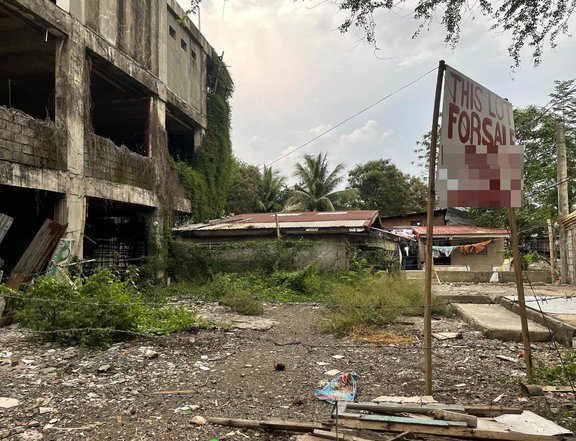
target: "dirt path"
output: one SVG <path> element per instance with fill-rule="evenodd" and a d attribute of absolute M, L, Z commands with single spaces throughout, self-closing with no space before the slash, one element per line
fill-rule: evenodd
<path fill-rule="evenodd" d="M 324 420 L 329 418 L 331 406 L 316 399 L 312 394 L 321 382 L 330 379 L 324 372 L 332 369 L 356 371 L 359 375 L 358 400 L 367 401 L 381 395 L 418 395 L 423 389 L 421 338 L 421 319 L 409 319 L 396 330 L 414 339 L 414 343 L 402 346 L 366 344 L 343 340 L 316 331 L 315 324 L 322 316 L 322 307 L 298 304 L 268 304 L 264 316 L 275 324 L 268 330 L 203 331 L 153 339 L 139 339 L 96 350 L 27 341 L 24 330 L 0 328 L 0 396 L 19 399 L 19 406 L 0 410 L 0 439 L 16 440 L 29 439 L 62 440 L 195 440 L 226 439 L 289 440 L 290 434 L 240 430 L 210 425 L 196 427 L 190 422 L 194 415 L 263 419 L 269 417 Z M 519 402 L 517 381 L 523 377 L 523 364 L 497 360 L 496 355 L 518 356 L 520 344 L 487 340 L 459 320 L 443 318 L 432 323 L 434 331 L 462 332 L 462 339 L 434 342 L 434 387 L 436 400 L 452 403 L 488 403 L 503 393 L 500 404 L 530 408 L 541 407 L 542 401 Z M 548 344 L 541 344 L 535 351 L 537 355 L 550 356 L 553 352 Z M 185 394 L 157 395 L 153 393 L 168 390 L 189 391 Z M 200 407 L 188 413 L 174 410 L 188 405 Z M 222 314 L 219 308 L 210 306 L 209 311 Z"/>

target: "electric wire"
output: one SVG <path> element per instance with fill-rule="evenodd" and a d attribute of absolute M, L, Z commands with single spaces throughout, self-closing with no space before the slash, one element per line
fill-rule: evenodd
<path fill-rule="evenodd" d="M 329 133 L 356 117 L 374 107 L 389 98 L 416 83 L 424 78 L 438 69 L 438 66 L 429 71 L 410 82 L 392 92 L 357 112 L 338 123 L 295 148 L 282 155 L 274 160 L 270 161 L 266 165 L 260 168 L 261 171 L 264 167 L 268 167 L 277 162 L 294 153 Z"/>

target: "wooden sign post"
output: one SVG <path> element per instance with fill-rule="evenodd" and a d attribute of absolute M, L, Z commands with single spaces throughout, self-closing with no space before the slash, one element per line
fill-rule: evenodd
<path fill-rule="evenodd" d="M 529 380 L 532 376 L 532 368 L 531 347 L 528 324 L 523 282 L 521 257 L 519 247 L 516 216 L 514 208 L 509 208 L 510 237 L 513 255 L 513 262 L 516 281 L 518 299 L 519 303 L 519 309 L 521 321 L 523 343 L 524 345 L 524 355 L 527 371 L 527 373 Z"/>

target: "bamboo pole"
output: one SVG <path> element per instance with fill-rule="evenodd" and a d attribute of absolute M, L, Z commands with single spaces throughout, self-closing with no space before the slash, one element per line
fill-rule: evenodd
<path fill-rule="evenodd" d="M 531 349 L 527 315 L 524 292 L 521 259 L 518 240 L 517 226 L 515 210 L 514 208 L 509 208 L 510 235 L 513 255 L 513 260 L 519 305 L 519 311 L 521 320 L 522 334 L 524 348 L 525 360 L 528 378 L 532 378 L 532 366 Z"/>
<path fill-rule="evenodd" d="M 424 395 L 432 395 L 432 345 L 431 314 L 432 296 L 431 291 L 433 264 L 432 250 L 433 234 L 433 219 L 436 195 L 435 188 L 435 176 L 436 156 L 438 133 L 438 124 L 440 109 L 440 104 L 445 66 L 443 59 L 439 63 L 434 104 L 429 161 L 428 188 L 427 215 L 426 251 L 425 264 L 424 323 Z"/>

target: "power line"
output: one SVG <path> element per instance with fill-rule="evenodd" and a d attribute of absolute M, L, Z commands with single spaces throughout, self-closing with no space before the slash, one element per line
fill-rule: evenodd
<path fill-rule="evenodd" d="M 297 147 L 288 152 L 267 164 L 266 166 L 269 166 L 277 162 L 301 149 L 306 146 L 325 135 L 333 131 L 337 128 L 359 115 L 374 107 L 385 100 L 416 83 L 425 77 L 438 69 L 438 67 L 436 67 L 407 84 L 394 91 L 352 115 L 335 125 Z M 263 167 L 259 168 L 263 170 Z"/>

